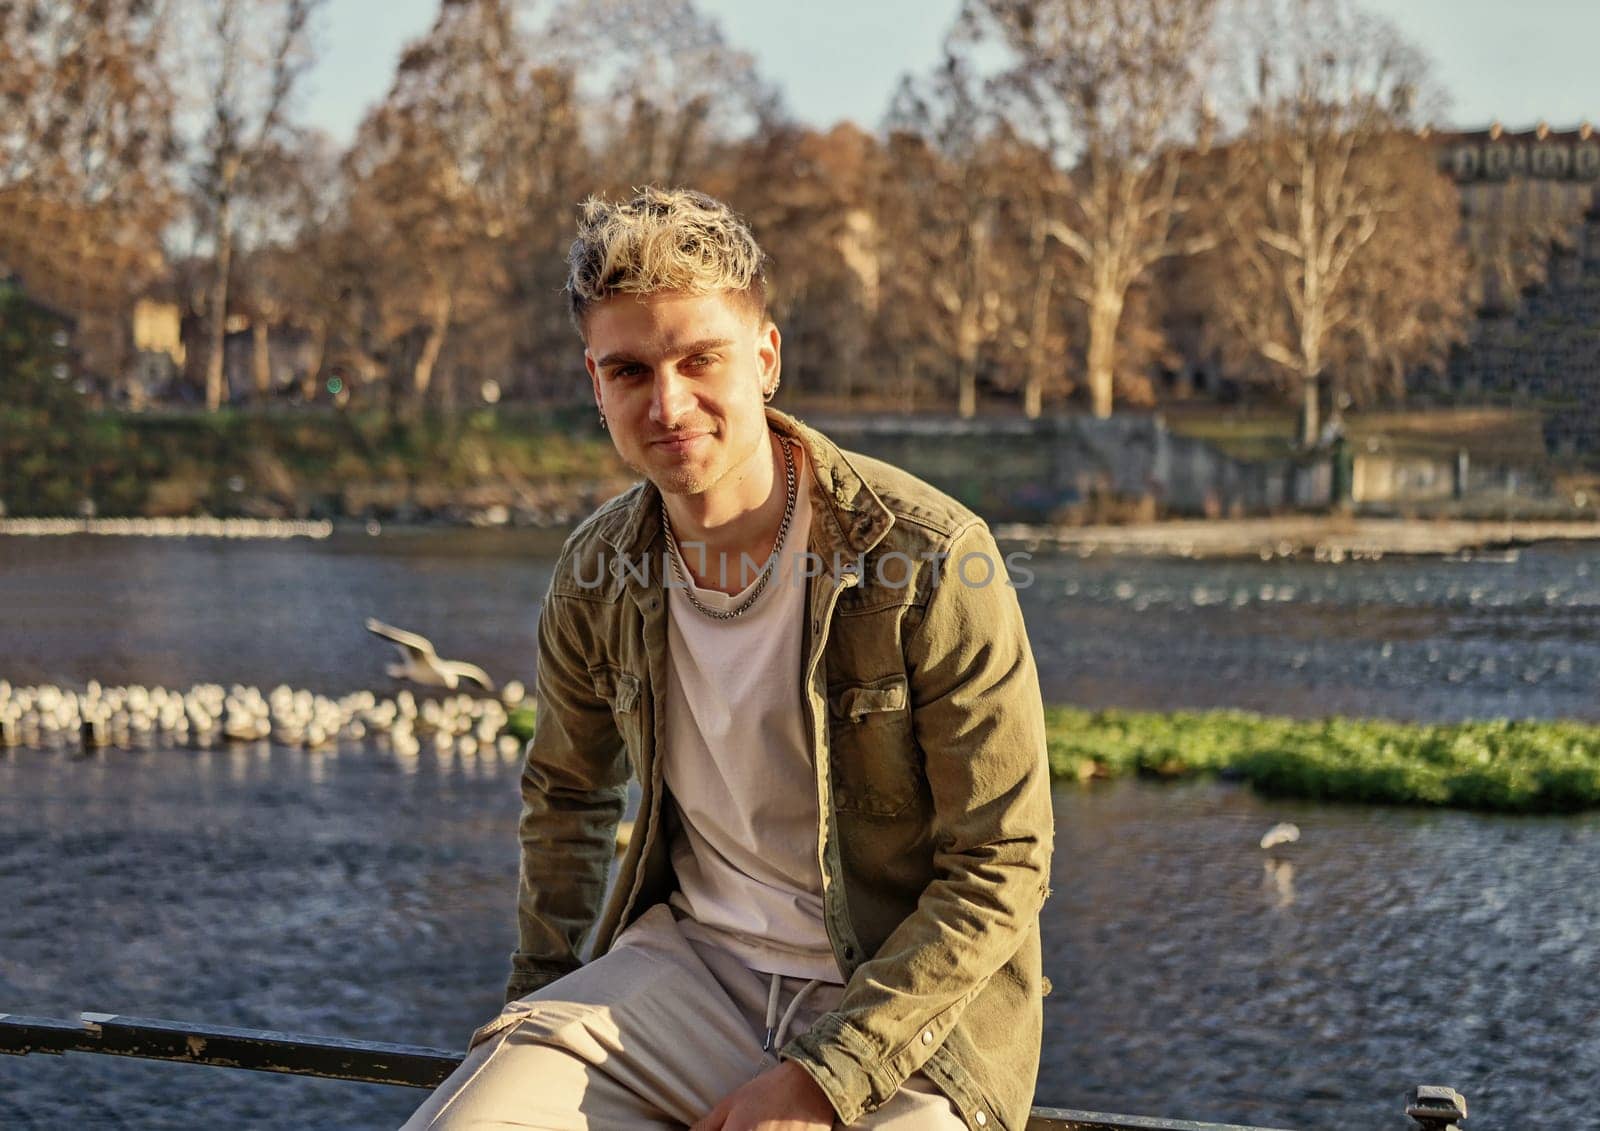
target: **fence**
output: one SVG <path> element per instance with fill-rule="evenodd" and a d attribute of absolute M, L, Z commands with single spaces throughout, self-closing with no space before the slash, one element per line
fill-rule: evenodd
<path fill-rule="evenodd" d="M 430 1089 L 439 1085 L 459 1064 L 463 1054 L 433 1048 L 200 1025 L 96 1013 L 82 1013 L 77 1021 L 0 1013 L 0 1053 L 15 1055 L 93 1053 Z M 1026 1131 L 1268 1131 L 1272 1129 L 1036 1107 Z M 1465 1099 L 1450 1088 L 1418 1087 L 1408 1097 L 1404 1113 L 1423 1131 L 1451 1131 L 1466 1115 Z"/>

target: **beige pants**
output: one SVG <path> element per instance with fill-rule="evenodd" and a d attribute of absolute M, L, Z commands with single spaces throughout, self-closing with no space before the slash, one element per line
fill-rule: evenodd
<path fill-rule="evenodd" d="M 554 1131 L 678 1131 L 698 1120 L 733 1090 L 778 1062 L 763 1050 L 771 977 L 751 970 L 719 949 L 683 937 L 667 906 L 652 908 L 625 932 L 607 954 L 545 988 L 508 1004 L 496 1020 L 476 1031 L 464 1063 L 417 1109 L 402 1131 L 459 1131 L 516 1128 Z M 851 1126 L 876 1131 L 958 1131 L 966 1126 L 949 1102 L 921 1073 L 911 1077 L 889 1103 Z M 843 987 L 821 984 L 802 999 L 783 1039 L 803 1030 L 839 1000 Z M 786 1008 L 805 982 L 783 978 L 778 995 Z"/>

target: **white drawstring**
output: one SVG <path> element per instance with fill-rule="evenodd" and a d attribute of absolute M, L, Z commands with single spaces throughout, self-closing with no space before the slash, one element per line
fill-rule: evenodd
<path fill-rule="evenodd" d="M 765 1020 L 766 1034 L 762 1047 L 762 1052 L 770 1052 L 773 1046 L 776 1031 L 779 1018 L 778 1013 L 778 1006 L 781 987 L 781 975 L 775 973 L 771 975 Z"/>
<path fill-rule="evenodd" d="M 812 979 L 797 991 L 780 1019 L 778 1011 L 781 989 L 782 974 L 773 973 L 771 977 L 765 1022 L 766 1035 L 762 1048 L 763 1052 L 770 1052 L 776 1047 L 781 1047 L 788 1029 L 804 999 L 815 987 L 821 984 L 822 979 Z"/>

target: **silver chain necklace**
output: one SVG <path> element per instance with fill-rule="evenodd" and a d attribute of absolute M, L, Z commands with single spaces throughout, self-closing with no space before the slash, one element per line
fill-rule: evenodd
<path fill-rule="evenodd" d="M 680 549 L 668 515 L 664 494 L 660 498 L 661 519 L 670 544 L 673 570 L 682 587 L 682 591 L 694 608 L 706 616 L 718 620 L 729 620 L 739 617 L 749 610 L 760 596 L 775 571 L 780 552 L 785 542 L 797 499 L 797 475 L 790 440 L 785 436 L 778 436 L 785 460 L 786 476 L 786 506 L 773 548 L 756 581 L 750 596 L 734 608 L 723 610 L 710 608 L 697 599 L 682 562 Z"/>

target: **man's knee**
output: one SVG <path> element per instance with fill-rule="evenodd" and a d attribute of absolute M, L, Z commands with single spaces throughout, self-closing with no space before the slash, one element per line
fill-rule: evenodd
<path fill-rule="evenodd" d="M 518 1038 L 518 1026 L 514 1022 L 475 1044 L 454 1073 L 420 1106 L 401 1131 L 455 1131 L 512 1125 L 555 1131 L 584 1131 L 590 1125 L 580 1109 L 590 1085 L 587 1068 L 580 1058 L 564 1049 Z"/>

